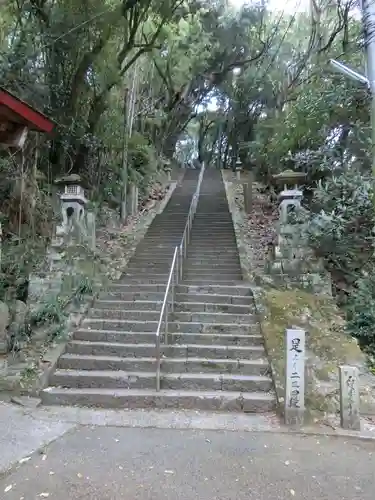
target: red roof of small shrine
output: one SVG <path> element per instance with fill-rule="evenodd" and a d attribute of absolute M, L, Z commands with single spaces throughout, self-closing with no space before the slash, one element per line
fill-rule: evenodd
<path fill-rule="evenodd" d="M 0 122 L 5 120 L 26 126 L 31 130 L 35 130 L 40 132 L 49 133 L 53 130 L 55 123 L 44 115 L 44 114 L 36 110 L 28 104 L 18 98 L 0 86 Z"/>

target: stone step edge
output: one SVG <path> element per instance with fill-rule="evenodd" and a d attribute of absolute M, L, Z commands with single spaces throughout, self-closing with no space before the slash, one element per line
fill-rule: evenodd
<path fill-rule="evenodd" d="M 149 372 L 121 370 L 85 370 L 63 369 L 57 368 L 54 372 L 54 376 L 75 377 L 89 378 L 102 377 L 112 379 L 116 379 L 120 376 L 130 378 L 135 377 L 141 379 L 152 378 L 156 378 L 156 371 Z M 161 375 L 161 379 L 172 379 L 181 380 L 194 379 L 192 380 L 204 379 L 208 380 L 213 379 L 219 379 L 227 381 L 234 380 L 240 381 L 269 382 L 273 380 L 270 376 L 262 375 L 223 374 L 207 373 L 188 373 L 184 372 L 178 373 L 163 373 Z"/>
<path fill-rule="evenodd" d="M 198 336 L 196 335 L 211 337 L 213 336 L 216 337 L 220 336 L 224 338 L 231 337 L 239 338 L 240 339 L 245 338 L 250 340 L 255 339 L 263 338 L 262 334 L 237 334 L 209 332 L 208 333 L 190 332 L 184 332 L 180 331 L 174 332 L 168 331 L 168 336 L 172 335 L 172 336 L 176 335 L 179 336 L 183 335 L 188 336 Z M 118 330 L 98 329 L 92 329 L 80 328 L 75 332 L 86 333 L 95 333 L 116 334 L 120 335 L 125 334 L 129 334 L 137 336 L 146 335 L 156 335 L 156 333 L 152 331 L 145 332 L 133 331 Z M 203 345 L 201 344 L 190 344 L 193 345 Z M 169 346 L 169 344 L 162 344 L 166 346 Z"/>
<path fill-rule="evenodd" d="M 206 327 L 214 326 L 215 327 L 219 327 L 221 326 L 226 328 L 243 327 L 250 326 L 248 327 L 260 326 L 258 321 L 251 323 L 217 323 L 194 321 L 172 321 L 171 319 L 170 324 L 178 323 L 180 325 L 202 325 Z M 104 322 L 108 323 L 121 324 L 121 323 L 125 324 L 129 323 L 134 324 L 154 323 L 158 326 L 159 321 L 155 320 L 117 319 L 105 318 L 85 318 L 82 323 L 83 324 Z M 143 313 L 146 311 L 138 311 Z M 232 335 L 237 336 L 236 333 Z M 215 314 L 214 312 L 209 314 Z M 138 333 L 137 331 L 132 333 Z"/>
<path fill-rule="evenodd" d="M 225 318 L 229 318 L 235 316 L 247 316 L 252 317 L 256 315 L 250 312 L 242 313 L 235 313 L 208 311 L 175 311 L 169 313 L 176 316 L 179 315 L 215 315 L 220 316 Z M 114 309 L 98 308 L 93 307 L 89 309 L 89 312 L 99 311 L 102 313 L 113 313 L 122 312 L 132 314 L 139 313 L 139 315 L 156 314 L 160 312 L 156 310 L 144 310 L 132 309 L 123 311 L 118 309 Z M 178 319 L 173 319 L 171 316 L 170 320 L 179 323 Z M 107 319 L 105 317 L 99 319 Z M 192 321 L 196 323 L 200 321 Z M 247 323 L 239 323 L 242 325 Z M 237 324 L 236 322 L 231 324 Z M 97 317 L 93 319 L 98 319 Z"/>
<path fill-rule="evenodd" d="M 268 367 L 268 362 L 266 358 L 261 358 L 246 360 L 247 359 L 241 360 L 234 358 L 213 358 L 193 357 L 189 358 L 185 357 L 162 357 L 162 364 L 165 363 L 185 364 L 194 363 L 205 362 L 217 364 L 218 363 L 226 363 L 230 364 L 239 363 L 243 365 L 254 365 L 260 367 Z M 127 362 L 133 361 L 138 362 L 146 362 L 155 363 L 155 357 L 133 357 L 135 356 L 126 357 L 107 355 L 89 355 L 66 353 L 59 358 L 68 360 L 75 359 L 104 361 L 113 362 L 113 361 L 120 362 L 122 361 Z"/>
<path fill-rule="evenodd" d="M 97 299 L 94 304 L 108 304 L 108 306 L 112 304 L 123 304 L 125 308 L 125 306 L 129 304 L 144 304 L 142 305 L 151 304 L 158 304 L 162 305 L 164 299 L 158 300 L 145 300 L 141 299 L 127 300 L 115 300 Z M 199 306 L 203 305 L 208 306 L 214 306 L 231 307 L 229 306 L 248 308 L 252 306 L 252 304 L 238 304 L 214 302 L 203 302 L 185 301 L 181 301 L 175 300 L 175 306 Z M 190 313 L 195 314 L 200 312 L 215 313 L 214 311 L 193 311 Z M 102 310 L 109 310 L 112 308 L 99 308 Z M 149 311 L 145 310 L 145 312 L 156 312 L 154 311 Z M 177 311 L 180 312 L 190 312 L 188 311 Z M 135 309 L 131 309 L 130 311 L 135 311 Z M 239 314 L 237 313 L 230 313 L 233 314 Z M 248 314 L 247 312 L 243 314 Z M 96 309 L 95 307 L 92 309 Z M 251 298 L 250 296 L 247 297 Z"/>
<path fill-rule="evenodd" d="M 231 285 L 225 284 L 223 285 L 219 283 L 204 283 L 203 285 L 199 284 L 184 283 L 183 279 L 178 285 L 179 287 L 196 288 L 208 287 L 212 287 L 221 288 L 219 287 L 228 288 L 240 288 L 249 291 L 251 288 L 251 284 L 246 283 L 242 280 L 238 280 L 235 284 L 229 284 Z M 158 283 L 141 283 L 137 284 L 131 283 L 118 282 L 116 283 L 112 283 L 108 288 L 110 291 L 111 286 L 120 287 L 125 289 L 129 287 L 151 287 L 149 286 L 156 287 L 166 287 L 168 282 Z"/>
<path fill-rule="evenodd" d="M 75 389 L 48 387 L 41 391 L 42 402 L 47 405 L 52 404 L 68 405 L 77 404 L 88 407 L 107 407 L 122 408 L 126 407 L 137 408 L 170 408 L 175 407 L 197 409 L 235 411 L 254 413 L 269 411 L 277 406 L 275 396 L 272 392 L 267 393 L 255 391 L 247 392 L 224 391 L 170 390 L 161 390 L 157 392 L 152 389 L 101 389 L 95 388 Z"/>
<path fill-rule="evenodd" d="M 260 353 L 265 353 L 264 347 L 260 345 L 235 346 L 229 345 L 198 344 L 192 343 L 194 344 L 163 344 L 163 347 L 170 349 L 172 348 L 181 349 L 192 347 L 196 348 L 221 350 L 226 351 L 236 350 L 251 351 L 257 351 Z M 155 343 L 128 343 L 114 342 L 82 340 L 70 340 L 67 345 L 69 349 L 70 344 L 77 345 L 82 345 L 86 346 L 90 345 L 94 347 L 119 347 L 135 349 L 136 348 L 143 348 L 147 347 L 155 349 Z M 253 335 L 250 337 L 260 337 L 260 335 Z M 88 330 L 96 332 L 100 330 Z M 231 360 L 235 358 L 227 358 Z M 137 360 L 139 358 L 133 357 Z"/>

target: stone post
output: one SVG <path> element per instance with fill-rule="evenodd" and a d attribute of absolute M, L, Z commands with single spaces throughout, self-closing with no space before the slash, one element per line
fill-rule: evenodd
<path fill-rule="evenodd" d="M 134 215 L 137 213 L 138 209 L 138 200 L 139 192 L 138 188 L 135 184 L 131 183 L 129 187 L 128 200 L 128 212 L 130 215 Z"/>
<path fill-rule="evenodd" d="M 344 365 L 339 367 L 340 395 L 340 407 L 341 427 L 345 429 L 360 430 L 360 406 L 359 383 L 359 373 L 358 368 L 351 366 Z"/>
<path fill-rule="evenodd" d="M 251 212 L 252 208 L 252 183 L 250 179 L 248 183 L 243 183 L 243 187 L 244 205 L 245 212 L 248 214 Z"/>
<path fill-rule="evenodd" d="M 305 397 L 305 331 L 297 328 L 291 328 L 286 330 L 286 371 L 285 394 L 285 423 L 289 425 L 302 426 L 304 421 L 305 407 L 304 399 Z"/>
<path fill-rule="evenodd" d="M 95 214 L 92 212 L 87 211 L 86 216 L 86 222 L 87 228 L 88 242 L 89 246 L 92 251 L 95 251 L 96 247 L 96 221 Z"/>
<path fill-rule="evenodd" d="M 236 177 L 239 182 L 241 180 L 241 176 L 242 164 L 240 159 L 237 159 L 236 164 Z"/>
<path fill-rule="evenodd" d="M 0 354 L 5 354 L 8 352 L 7 329 L 8 326 L 10 321 L 10 315 L 8 306 L 3 302 L 0 302 Z M 0 363 L 1 365 L 1 361 L 0 359 Z"/>

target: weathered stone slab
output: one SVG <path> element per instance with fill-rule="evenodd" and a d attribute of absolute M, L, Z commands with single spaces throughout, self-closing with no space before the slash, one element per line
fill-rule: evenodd
<path fill-rule="evenodd" d="M 93 252 L 96 248 L 96 221 L 95 214 L 92 212 L 87 212 L 86 217 L 87 232 L 88 238 L 88 243 L 89 247 Z"/>
<path fill-rule="evenodd" d="M 292 328 L 286 330 L 286 362 L 285 403 L 285 423 L 288 425 L 302 425 L 304 420 L 305 406 L 305 331 L 301 329 L 296 329 Z"/>
<path fill-rule="evenodd" d="M 7 328 L 9 324 L 10 318 L 9 309 L 7 305 L 3 302 L 0 302 L 0 354 L 4 354 L 7 353 L 8 349 L 7 334 Z"/>
<path fill-rule="evenodd" d="M 359 369 L 353 366 L 344 365 L 339 367 L 340 393 L 340 405 L 341 427 L 345 429 L 360 430 L 360 414 L 359 410 L 360 406 L 359 375 Z"/>
<path fill-rule="evenodd" d="M 8 372 L 8 361 L 6 357 L 4 356 L 5 357 L 0 357 L 0 377 L 3 377 L 7 376 Z"/>

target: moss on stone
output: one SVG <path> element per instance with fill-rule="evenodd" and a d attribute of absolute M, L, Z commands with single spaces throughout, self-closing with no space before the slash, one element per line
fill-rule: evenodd
<path fill-rule="evenodd" d="M 265 339 L 266 347 L 275 373 L 276 387 L 279 399 L 283 397 L 285 388 L 285 329 L 292 327 L 300 327 L 306 331 L 307 366 L 308 374 L 306 392 L 306 407 L 310 415 L 320 412 L 336 411 L 338 406 L 338 366 L 342 364 L 364 364 L 364 357 L 360 350 L 356 341 L 344 333 L 344 320 L 333 300 L 326 297 L 320 297 L 301 290 L 289 290 L 267 289 L 262 294 L 262 300 L 266 313 L 263 318 L 262 329 Z"/>

